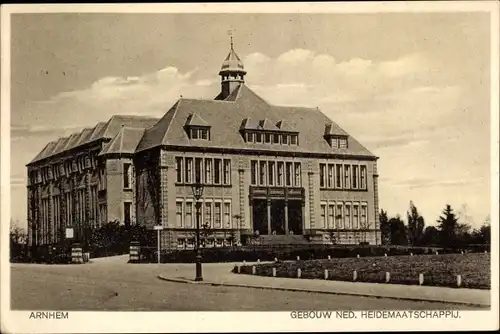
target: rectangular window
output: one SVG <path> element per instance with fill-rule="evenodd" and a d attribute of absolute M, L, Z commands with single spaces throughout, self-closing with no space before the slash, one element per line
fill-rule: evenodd
<path fill-rule="evenodd" d="M 290 144 L 293 145 L 298 145 L 298 136 L 296 135 L 291 135 L 290 138 Z"/>
<path fill-rule="evenodd" d="M 220 159 L 214 159 L 214 184 L 219 184 L 221 183 L 222 165 L 222 160 Z"/>
<path fill-rule="evenodd" d="M 367 206 L 366 204 L 362 204 L 361 209 L 361 219 L 360 224 L 362 229 L 366 229 L 368 227 L 367 224 Z"/>
<path fill-rule="evenodd" d="M 185 249 L 186 246 L 185 239 L 179 238 L 181 239 L 177 239 L 177 248 L 180 249 Z"/>
<path fill-rule="evenodd" d="M 359 205 L 355 204 L 353 206 L 353 229 L 359 229 Z"/>
<path fill-rule="evenodd" d="M 350 165 L 344 165 L 344 175 L 345 179 L 344 184 L 344 189 L 348 189 L 350 185 Z"/>
<path fill-rule="evenodd" d="M 321 163 L 320 166 L 320 187 L 323 188 L 326 186 L 326 164 Z"/>
<path fill-rule="evenodd" d="M 351 229 L 351 205 L 349 204 L 345 204 L 344 219 L 344 227 L 347 229 Z"/>
<path fill-rule="evenodd" d="M 185 205 L 185 220 L 184 222 L 186 227 L 188 228 L 192 228 L 193 226 L 193 203 L 191 202 L 186 202 Z"/>
<path fill-rule="evenodd" d="M 337 148 L 339 147 L 338 138 L 331 138 L 331 144 L 332 148 Z"/>
<path fill-rule="evenodd" d="M 182 166 L 183 158 L 181 157 L 176 157 L 176 182 L 178 183 L 182 183 Z"/>
<path fill-rule="evenodd" d="M 202 129 L 200 130 L 201 134 L 201 139 L 205 140 L 209 140 L 209 130 L 207 129 Z"/>
<path fill-rule="evenodd" d="M 345 148 L 343 149 L 347 148 L 347 139 L 345 138 L 340 138 L 339 141 L 339 148 L 342 148 L 340 149 Z"/>
<path fill-rule="evenodd" d="M 328 229 L 333 229 L 335 225 L 335 219 L 334 212 L 335 206 L 333 205 L 329 205 L 328 208 Z"/>
<path fill-rule="evenodd" d="M 258 143 L 262 143 L 263 139 L 262 133 L 258 133 L 260 132 L 256 133 L 256 142 Z"/>
<path fill-rule="evenodd" d="M 362 189 L 367 189 L 366 185 L 366 177 L 367 171 L 366 166 L 360 166 L 360 180 L 361 178 L 360 187 Z"/>
<path fill-rule="evenodd" d="M 267 144 L 271 143 L 271 135 L 270 133 L 266 133 L 264 134 L 265 138 L 265 143 L 269 143 Z"/>
<path fill-rule="evenodd" d="M 193 169 L 192 168 L 193 162 L 193 158 L 186 158 L 185 161 L 185 183 L 192 183 L 192 173 Z"/>
<path fill-rule="evenodd" d="M 230 228 L 231 226 L 231 206 L 229 202 L 225 202 L 224 205 L 224 224 L 225 228 Z"/>
<path fill-rule="evenodd" d="M 295 172 L 294 184 L 296 187 L 300 187 L 301 185 L 301 165 L 299 162 L 295 162 L 294 165 L 294 174 Z"/>
<path fill-rule="evenodd" d="M 252 185 L 256 185 L 257 183 L 258 167 L 258 165 L 257 161 L 253 160 L 251 162 L 251 183 Z"/>
<path fill-rule="evenodd" d="M 221 223 L 222 219 L 221 214 L 222 214 L 221 209 L 221 203 L 219 202 L 215 202 L 214 204 L 215 210 L 214 223 L 214 227 L 217 228 L 221 228 Z"/>
<path fill-rule="evenodd" d="M 213 226 L 212 221 L 212 203 L 210 202 L 205 202 L 205 208 L 203 225 L 205 225 L 209 227 L 211 227 Z"/>
<path fill-rule="evenodd" d="M 328 178 L 327 187 L 330 188 L 334 188 L 334 169 L 335 165 L 331 164 L 328 164 Z"/>
<path fill-rule="evenodd" d="M 292 184 L 293 166 L 292 162 L 286 162 L 286 186 L 291 186 Z"/>
<path fill-rule="evenodd" d="M 265 161 L 260 161 L 259 164 L 259 185 L 264 185 L 266 184 L 267 166 L 267 162 Z"/>
<path fill-rule="evenodd" d="M 326 215 L 327 205 L 325 204 L 321 204 L 321 210 L 320 208 L 321 217 L 320 224 L 320 228 L 324 228 L 326 224 Z"/>
<path fill-rule="evenodd" d="M 198 139 L 198 129 L 191 129 L 191 139 Z"/>
<path fill-rule="evenodd" d="M 193 249 L 195 245 L 195 239 L 191 238 L 189 238 L 188 240 L 187 238 L 186 244 L 186 248 L 189 249 Z"/>
<path fill-rule="evenodd" d="M 208 158 L 209 159 L 205 159 L 205 183 L 210 184 L 212 184 L 212 159 Z"/>
<path fill-rule="evenodd" d="M 216 239 L 216 247 L 223 247 L 224 245 L 224 239 Z"/>
<path fill-rule="evenodd" d="M 246 134 L 246 138 L 247 142 L 251 143 L 254 142 L 254 134 L 251 132 L 247 132 Z"/>
<path fill-rule="evenodd" d="M 195 176 L 194 183 L 202 183 L 203 167 L 203 159 L 201 158 L 195 158 Z"/>
<path fill-rule="evenodd" d="M 283 184 L 283 179 L 284 167 L 284 163 L 282 162 L 277 162 L 277 178 L 276 182 L 278 186 L 282 186 Z"/>
<path fill-rule="evenodd" d="M 131 211 L 132 203 L 128 202 L 125 202 L 124 205 L 124 220 L 125 226 L 129 226 L 131 223 Z"/>
<path fill-rule="evenodd" d="M 342 166 L 341 164 L 336 164 L 336 187 L 337 189 L 341 189 L 342 187 L 343 171 Z"/>
<path fill-rule="evenodd" d="M 358 178 L 359 174 L 358 172 L 359 166 L 355 165 L 353 166 L 352 181 L 352 185 L 353 189 L 357 189 L 358 187 Z"/>
<path fill-rule="evenodd" d="M 343 215 L 343 205 L 340 203 L 336 205 L 336 210 L 335 214 L 336 222 L 336 228 L 340 229 L 341 227 L 342 229 Z"/>
<path fill-rule="evenodd" d="M 129 163 L 124 163 L 123 166 L 123 176 L 124 188 L 129 189 L 131 188 L 131 164 Z"/>
<path fill-rule="evenodd" d="M 289 136 L 284 134 L 282 136 L 282 144 L 284 145 L 288 145 L 289 143 Z"/>
<path fill-rule="evenodd" d="M 183 204 L 181 201 L 177 201 L 176 204 L 176 226 L 179 227 L 183 227 Z"/>
<path fill-rule="evenodd" d="M 271 161 L 269 162 L 268 185 L 272 186 L 274 185 L 275 171 L 275 162 Z"/>
<path fill-rule="evenodd" d="M 272 136 L 273 140 L 273 144 L 279 144 L 280 140 L 279 139 L 279 135 L 277 134 L 273 134 Z"/>
<path fill-rule="evenodd" d="M 224 159 L 223 162 L 224 173 L 223 184 L 226 185 L 230 185 L 231 183 L 230 178 L 231 168 L 231 160 L 229 159 Z"/>

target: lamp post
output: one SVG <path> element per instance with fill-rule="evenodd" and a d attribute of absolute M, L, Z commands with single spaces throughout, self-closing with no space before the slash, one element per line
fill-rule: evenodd
<path fill-rule="evenodd" d="M 192 185 L 192 190 L 196 203 L 196 261 L 195 259 L 196 267 L 196 274 L 195 281 L 203 281 L 202 272 L 202 259 L 200 247 L 200 212 L 201 204 L 200 200 L 203 194 L 203 185 L 201 182 L 197 182 Z"/>

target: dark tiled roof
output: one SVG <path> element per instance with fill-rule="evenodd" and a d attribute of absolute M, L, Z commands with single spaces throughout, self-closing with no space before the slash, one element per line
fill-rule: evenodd
<path fill-rule="evenodd" d="M 332 123 L 325 125 L 325 129 L 324 136 L 331 135 L 348 136 L 348 134 L 336 124 Z"/>
<path fill-rule="evenodd" d="M 91 136 L 94 129 L 92 128 L 86 128 L 82 130 L 82 131 L 78 141 L 75 146 L 79 146 L 89 141 L 88 140 Z"/>
<path fill-rule="evenodd" d="M 126 115 L 128 116 L 120 115 L 115 115 L 107 122 L 102 132 L 102 136 L 97 139 L 104 138 L 110 139 L 116 136 L 121 129 L 122 126 L 134 128 L 147 128 L 157 123 L 159 119 L 151 117 L 143 116 Z"/>
<path fill-rule="evenodd" d="M 133 154 L 144 133 L 145 129 L 141 128 L 122 127 L 118 134 L 109 142 L 105 146 L 99 155 L 118 154 Z"/>
<path fill-rule="evenodd" d="M 137 151 L 163 145 L 250 150 L 261 150 L 282 151 L 302 153 L 320 153 L 325 154 L 340 153 L 348 155 L 357 155 L 372 156 L 374 155 L 352 137 L 349 138 L 349 144 L 347 149 L 332 149 L 324 138 L 324 128 L 326 124 L 335 124 L 335 128 L 340 132 L 346 133 L 318 109 L 298 107 L 275 106 L 268 103 L 246 86 L 242 85 L 234 102 L 228 101 L 188 99 L 180 99 L 156 125 L 146 130 L 143 138 L 138 146 Z M 249 118 L 253 120 L 269 120 L 269 124 L 275 125 L 280 121 L 286 120 L 287 128 L 299 132 L 300 142 L 299 146 L 252 143 L 246 143 L 239 130 L 243 124 L 242 121 Z M 195 140 L 190 140 L 184 128 L 187 118 L 194 113 L 201 116 L 211 127 L 211 141 Z"/>
<path fill-rule="evenodd" d="M 32 163 L 36 161 L 38 161 L 48 156 L 53 150 L 57 143 L 53 141 L 51 141 L 41 150 L 30 163 Z"/>
<path fill-rule="evenodd" d="M 54 146 L 49 147 L 50 143 L 28 164 L 36 162 L 62 152 L 93 141 L 101 139 L 112 139 L 118 134 L 123 126 L 130 128 L 136 128 L 145 129 L 155 124 L 159 119 L 147 116 L 132 116 L 114 115 L 106 122 L 97 123 L 94 128 L 88 128 L 84 129 L 80 132 L 71 134 L 69 137 L 60 138 L 57 142 L 54 142 Z"/>
<path fill-rule="evenodd" d="M 276 125 L 281 131 L 290 132 L 294 132 L 295 130 L 288 122 L 284 120 L 280 120 Z"/>
<path fill-rule="evenodd" d="M 186 126 L 209 126 L 209 124 L 200 116 L 196 113 L 192 113 L 188 118 L 186 124 Z"/>

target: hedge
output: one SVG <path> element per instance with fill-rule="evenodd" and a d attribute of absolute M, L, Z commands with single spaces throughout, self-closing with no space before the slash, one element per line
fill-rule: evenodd
<path fill-rule="evenodd" d="M 329 255 L 333 258 L 341 258 L 356 257 L 358 254 L 363 257 L 385 256 L 408 255 L 412 252 L 414 255 L 429 254 L 435 254 L 436 250 L 441 254 L 460 253 L 460 249 L 446 249 L 417 247 L 411 248 L 407 247 L 365 246 L 352 246 L 324 245 L 319 244 L 317 245 L 288 245 L 280 247 L 273 247 L 260 245 L 233 247 L 226 247 L 206 248 L 201 250 L 202 256 L 202 261 L 206 263 L 225 262 L 240 262 L 244 261 L 253 262 L 258 260 L 263 261 L 272 261 L 276 258 L 281 261 L 292 260 L 296 260 L 298 255 L 301 260 L 326 259 Z M 165 251 L 161 252 L 161 263 L 190 263 L 195 262 L 196 252 L 192 250 L 183 250 Z M 145 263 L 157 261 L 157 249 L 152 247 L 141 247 L 141 262 Z M 475 251 L 485 251 L 481 249 L 475 249 Z"/>

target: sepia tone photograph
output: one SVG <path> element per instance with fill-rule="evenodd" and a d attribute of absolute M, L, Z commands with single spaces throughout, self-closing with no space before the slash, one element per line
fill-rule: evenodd
<path fill-rule="evenodd" d="M 16 313 L 27 328 L 65 326 L 82 311 L 134 316 L 153 314 L 200 314 L 205 311 L 282 313 L 285 322 L 323 319 L 348 323 L 376 321 L 410 319 L 418 324 L 460 321 L 472 315 L 498 311 L 498 272 L 495 264 L 498 260 L 498 141 L 498 79 L 498 43 L 498 6 L 479 1 L 484 10 L 436 11 L 264 11 L 252 12 L 248 6 L 234 5 L 238 10 L 207 5 L 208 12 L 181 5 L 157 11 L 148 6 L 110 5 L 100 13 L 97 6 L 84 6 L 82 10 L 27 10 L 31 6 L 18 6 L 9 12 L 2 8 L 2 261 L 2 293 L 2 307 Z M 2 316 L 2 329 L 12 333 L 13 322 Z M 56 327 L 52 332 L 80 331 L 84 329 Z M 210 328 L 225 330 L 214 321 Z M 275 322 L 268 330 L 282 328 Z M 315 322 L 325 330 L 337 330 Z"/>

